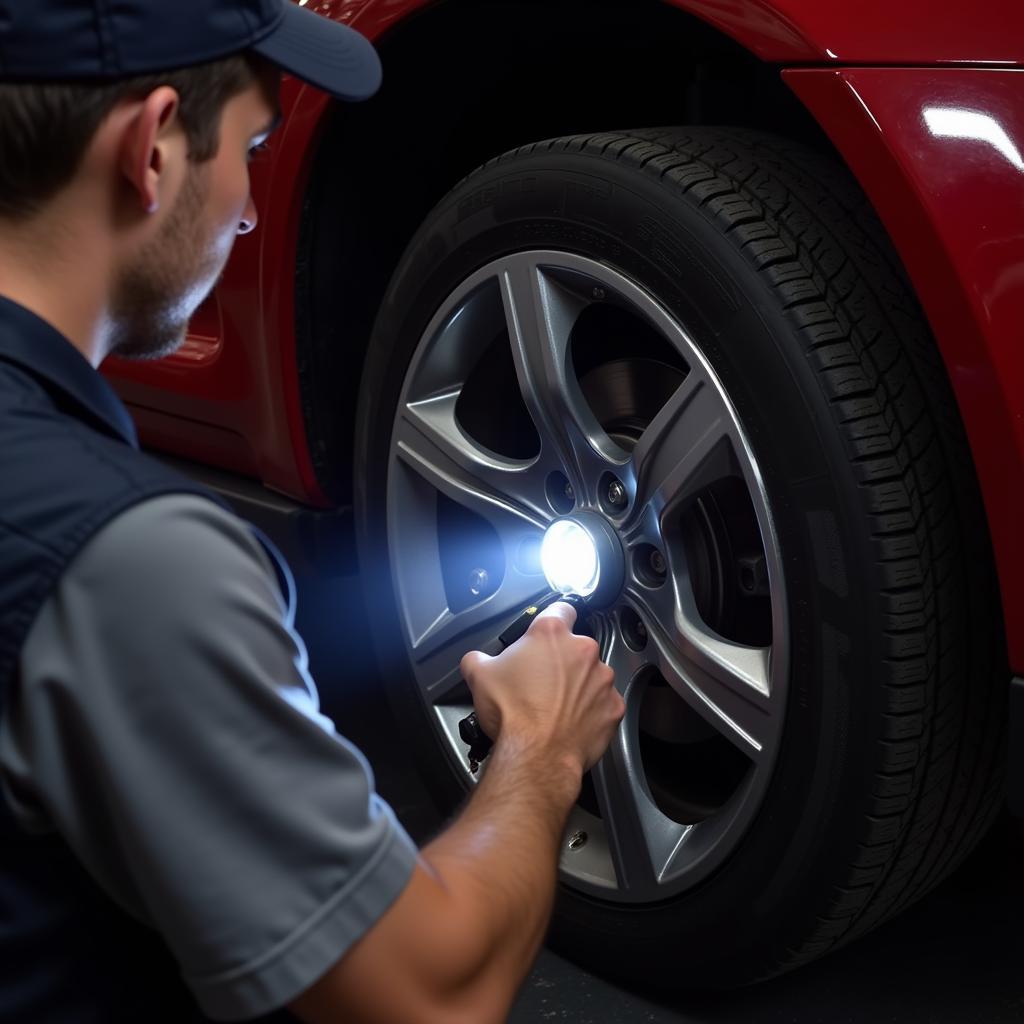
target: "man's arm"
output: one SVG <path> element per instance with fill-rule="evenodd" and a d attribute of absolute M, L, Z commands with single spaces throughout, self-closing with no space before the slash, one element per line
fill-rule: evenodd
<path fill-rule="evenodd" d="M 199 496 L 171 494 L 135 506 L 104 527 L 68 567 L 25 642 L 16 687 L 0 718 L 0 785 L 17 821 L 29 832 L 58 832 L 111 899 L 162 935 L 205 1014 L 215 1019 L 251 1019 L 272 1012 L 305 991 L 372 927 L 408 884 L 418 852 L 379 795 L 363 757 L 320 715 L 301 640 L 287 627 L 284 604 L 269 561 L 250 531 L 231 514 Z"/>
<path fill-rule="evenodd" d="M 566 765 L 557 774 L 536 755 L 519 760 L 515 752 L 499 745 L 475 794 L 458 821 L 425 849 L 407 888 L 381 919 L 320 982 L 290 1006 L 293 1012 L 311 1024 L 334 1022 L 463 1022 L 477 1024 L 502 1021 L 545 933 L 554 891 L 558 843 L 566 816 L 579 788 L 579 777 Z"/>
<path fill-rule="evenodd" d="M 170 495 L 136 506 L 102 529 L 71 565 L 25 641 L 16 698 L 0 721 L 0 783 L 19 821 L 30 831 L 58 831 L 113 900 L 162 934 L 205 1013 L 217 1019 L 250 1019 L 291 1003 L 307 1020 L 472 1021 L 500 1020 L 540 941 L 551 904 L 558 840 L 584 768 L 598 759 L 623 709 L 593 641 L 569 634 L 573 611 L 564 603 L 544 612 L 524 638 L 497 658 L 468 654 L 462 667 L 484 729 L 498 739 L 477 793 L 459 822 L 420 855 L 376 793 L 363 758 L 318 713 L 301 643 L 286 625 L 273 573 L 255 539 L 234 517 L 198 496 Z"/>
<path fill-rule="evenodd" d="M 611 671 L 598 661 L 596 643 L 568 633 L 575 613 L 564 603 L 539 617 L 524 639 L 496 659 L 470 654 L 463 666 L 486 730 L 499 736 L 483 777 L 463 813 L 449 829 L 424 849 L 409 885 L 384 915 L 322 979 L 289 1007 L 308 1024 L 348 1021 L 370 1024 L 401 1021 L 405 1024 L 486 1024 L 503 1020 L 543 938 L 553 902 L 560 838 L 584 771 L 599 758 L 624 710 L 621 699 L 611 686 Z"/>

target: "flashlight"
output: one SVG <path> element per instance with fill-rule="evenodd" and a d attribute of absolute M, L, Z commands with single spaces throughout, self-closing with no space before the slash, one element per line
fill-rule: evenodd
<path fill-rule="evenodd" d="M 541 603 L 528 607 L 498 638 L 504 649 L 523 636 L 538 613 L 556 601 L 566 601 L 577 610 L 576 630 L 583 628 L 588 603 L 604 602 L 614 596 L 622 585 L 624 560 L 620 543 L 607 521 L 596 513 L 584 511 L 555 521 L 547 529 L 542 540 L 540 554 L 541 568 L 554 594 Z M 476 712 L 459 721 L 460 738 L 469 746 L 468 757 L 470 769 L 475 775 L 481 761 L 490 753 L 494 742 L 481 730 Z"/>
<path fill-rule="evenodd" d="M 578 594 L 555 594 L 543 601 L 529 607 L 498 637 L 503 649 L 514 643 L 524 635 L 536 616 L 545 608 L 558 601 L 564 602 L 573 606 L 577 611 L 576 627 L 582 626 L 586 610 L 585 599 Z M 469 748 L 467 756 L 472 774 L 478 771 L 480 763 L 489 755 L 494 741 L 481 729 L 475 710 L 459 721 L 459 735 Z"/>
<path fill-rule="evenodd" d="M 553 523 L 546 531 L 542 541 L 540 555 L 541 567 L 548 582 L 554 591 L 565 594 L 575 594 L 585 599 L 593 594 L 600 582 L 601 568 L 594 538 L 581 523 L 574 519 L 562 519 Z"/>

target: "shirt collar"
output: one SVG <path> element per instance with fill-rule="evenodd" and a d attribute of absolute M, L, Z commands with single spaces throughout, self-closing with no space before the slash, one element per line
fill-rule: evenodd
<path fill-rule="evenodd" d="M 27 309 L 0 295 L 0 359 L 20 366 L 36 378 L 51 392 L 56 391 L 72 402 L 75 416 L 92 421 L 96 426 L 138 448 L 134 424 L 126 408 L 109 384 L 91 365 L 72 343 L 51 325 Z"/>

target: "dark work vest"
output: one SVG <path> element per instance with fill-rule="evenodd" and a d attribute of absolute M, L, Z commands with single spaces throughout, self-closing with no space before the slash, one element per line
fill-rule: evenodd
<path fill-rule="evenodd" d="M 138 450 L 134 427 L 126 409 L 106 382 L 60 333 L 25 309 L 0 296 L 0 716 L 17 684 L 20 651 L 37 616 L 70 561 L 105 524 L 132 506 L 162 494 L 192 492 L 218 502 L 211 494 Z M 32 836 L 19 827 L 4 799 L 0 796 L 0 1024 L 139 1024 L 206 1021 L 179 976 L 178 966 L 158 935 L 118 908 L 84 870 L 59 835 Z M 271 547 L 267 548 L 286 580 L 287 571 Z"/>

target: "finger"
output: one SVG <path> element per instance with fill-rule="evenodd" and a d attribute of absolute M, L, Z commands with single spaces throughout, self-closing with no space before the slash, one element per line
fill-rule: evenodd
<path fill-rule="evenodd" d="M 617 701 L 614 704 L 616 720 L 620 721 L 624 718 L 626 711 L 626 704 L 622 695 L 616 692 Z"/>
<path fill-rule="evenodd" d="M 557 618 L 562 620 L 571 632 L 577 618 L 577 610 L 570 604 L 563 601 L 556 601 L 542 610 L 534 619 L 531 627 L 537 622 L 546 619 Z"/>
<path fill-rule="evenodd" d="M 474 650 L 466 653 L 462 658 L 460 662 L 460 671 L 464 680 L 468 681 L 473 677 L 483 664 L 491 660 L 490 656 L 482 652 Z"/>

